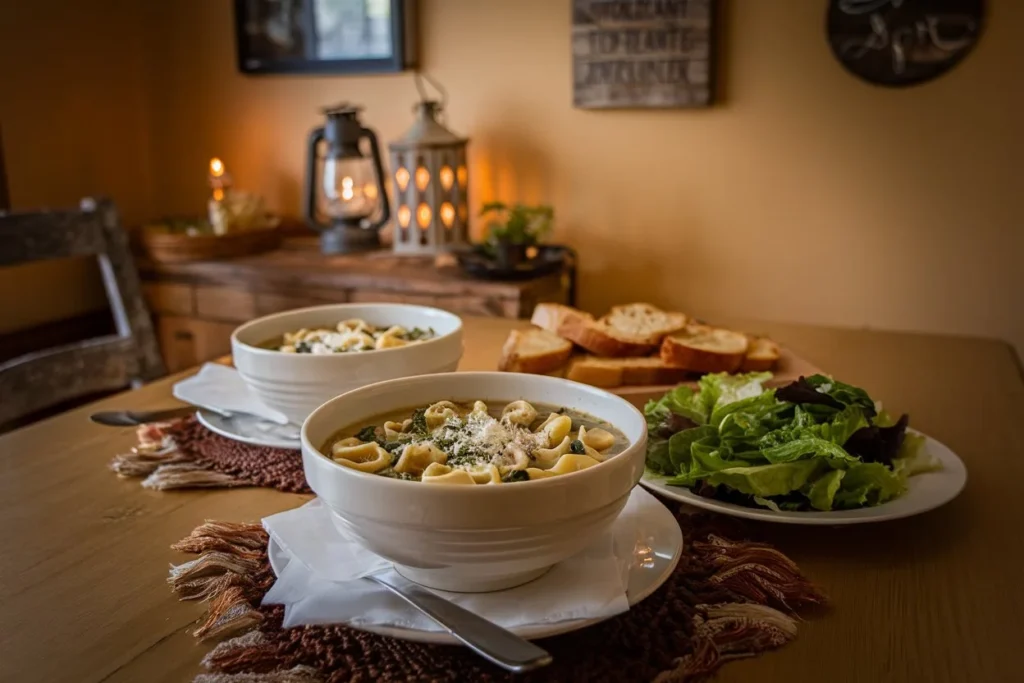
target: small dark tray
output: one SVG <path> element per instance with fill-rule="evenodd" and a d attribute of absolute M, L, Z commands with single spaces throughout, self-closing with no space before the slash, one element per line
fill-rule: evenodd
<path fill-rule="evenodd" d="M 535 256 L 510 267 L 504 267 L 492 258 L 479 246 L 456 252 L 455 256 L 461 269 L 472 277 L 489 280 L 520 281 L 532 279 L 559 272 L 567 272 L 570 276 L 570 304 L 575 298 L 575 271 L 578 257 L 574 248 L 562 245 L 536 245 L 537 252 Z"/>

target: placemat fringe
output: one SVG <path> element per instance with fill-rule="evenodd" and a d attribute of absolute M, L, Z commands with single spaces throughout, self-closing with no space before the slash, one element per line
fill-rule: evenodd
<path fill-rule="evenodd" d="M 141 486 L 151 489 L 164 490 L 188 488 L 251 486 L 251 481 L 213 469 L 209 463 L 198 462 L 195 457 L 180 449 L 169 431 L 178 422 L 165 422 L 138 426 L 136 433 L 138 443 L 130 452 L 116 455 L 108 466 L 121 477 L 130 478 L 145 477 Z"/>
<path fill-rule="evenodd" d="M 302 468 L 300 452 L 296 450 L 257 447 L 230 440 L 212 433 L 192 418 L 139 426 L 136 431 L 137 444 L 130 452 L 116 455 L 109 464 L 110 469 L 124 478 L 143 478 L 142 486 L 156 490 L 168 490 L 192 488 L 220 488 L 250 486 L 266 486 L 289 492 L 308 492 Z"/>
<path fill-rule="evenodd" d="M 728 660 L 746 658 L 784 645 L 796 637 L 799 620 L 795 610 L 825 603 L 825 598 L 799 571 L 795 563 L 780 552 L 764 544 L 730 540 L 713 531 L 723 525 L 716 519 L 679 513 L 687 548 L 672 579 L 656 594 L 620 616 L 589 629 L 543 641 L 556 656 L 556 664 L 521 680 L 614 680 L 627 669 L 635 679 L 669 683 L 689 683 L 706 679 Z M 202 661 L 210 672 L 195 679 L 196 683 L 298 683 L 376 680 L 503 681 L 511 679 L 475 659 L 467 650 L 408 643 L 336 626 L 281 627 L 282 609 L 258 606 L 274 579 L 266 557 L 267 534 L 260 525 L 208 521 L 172 547 L 198 556 L 194 560 L 172 567 L 168 581 L 181 600 L 207 600 L 209 607 L 193 635 L 204 641 L 223 640 Z M 573 656 L 585 642 L 593 649 L 594 661 Z M 615 651 L 632 660 L 612 665 L 607 659 Z M 656 629 L 643 637 L 635 629 Z"/>

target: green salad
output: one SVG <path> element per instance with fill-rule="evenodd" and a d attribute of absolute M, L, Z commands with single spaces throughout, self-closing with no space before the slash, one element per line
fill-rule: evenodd
<path fill-rule="evenodd" d="M 681 385 L 644 407 L 649 429 L 647 468 L 667 478 L 666 484 L 686 487 L 700 495 L 752 507 L 761 506 L 777 511 L 838 510 L 880 505 L 904 493 L 910 476 L 939 468 L 926 451 L 922 435 L 907 431 L 908 415 L 893 420 L 864 390 L 821 375 L 802 378 L 788 385 L 770 390 L 762 386 L 771 376 L 768 372 L 736 375 L 714 374 L 701 377 L 697 391 Z"/>

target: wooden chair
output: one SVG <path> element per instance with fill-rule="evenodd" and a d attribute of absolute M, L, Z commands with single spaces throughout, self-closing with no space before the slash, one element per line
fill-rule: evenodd
<path fill-rule="evenodd" d="M 10 203 L 6 171 L 5 167 L 3 146 L 2 129 L 0 129 L 0 213 L 7 212 L 10 208 Z"/>
<path fill-rule="evenodd" d="M 0 267 L 40 260 L 92 255 L 98 258 L 117 333 L 26 354 L 0 365 L 0 425 L 17 420 L 62 403 L 93 394 L 120 389 L 165 375 L 150 316 L 142 296 L 140 282 L 130 251 L 127 235 L 119 224 L 117 211 L 110 201 L 85 199 L 79 211 L 52 211 L 0 214 Z"/>

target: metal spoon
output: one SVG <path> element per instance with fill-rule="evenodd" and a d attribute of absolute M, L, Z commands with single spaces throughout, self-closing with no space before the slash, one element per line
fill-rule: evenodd
<path fill-rule="evenodd" d="M 90 415 L 90 420 L 96 423 L 108 426 L 126 427 L 187 417 L 195 413 L 197 409 L 195 406 L 185 406 L 177 408 L 153 411 L 109 411 L 101 412 Z M 203 410 L 208 410 L 229 418 L 231 415 L 223 411 L 209 408 Z"/>
<path fill-rule="evenodd" d="M 550 664 L 553 658 L 548 652 L 503 628 L 403 578 L 392 575 L 386 580 L 381 575 L 370 575 L 366 578 L 384 587 L 433 620 L 459 641 L 484 658 L 500 667 L 515 673 L 527 672 Z"/>

